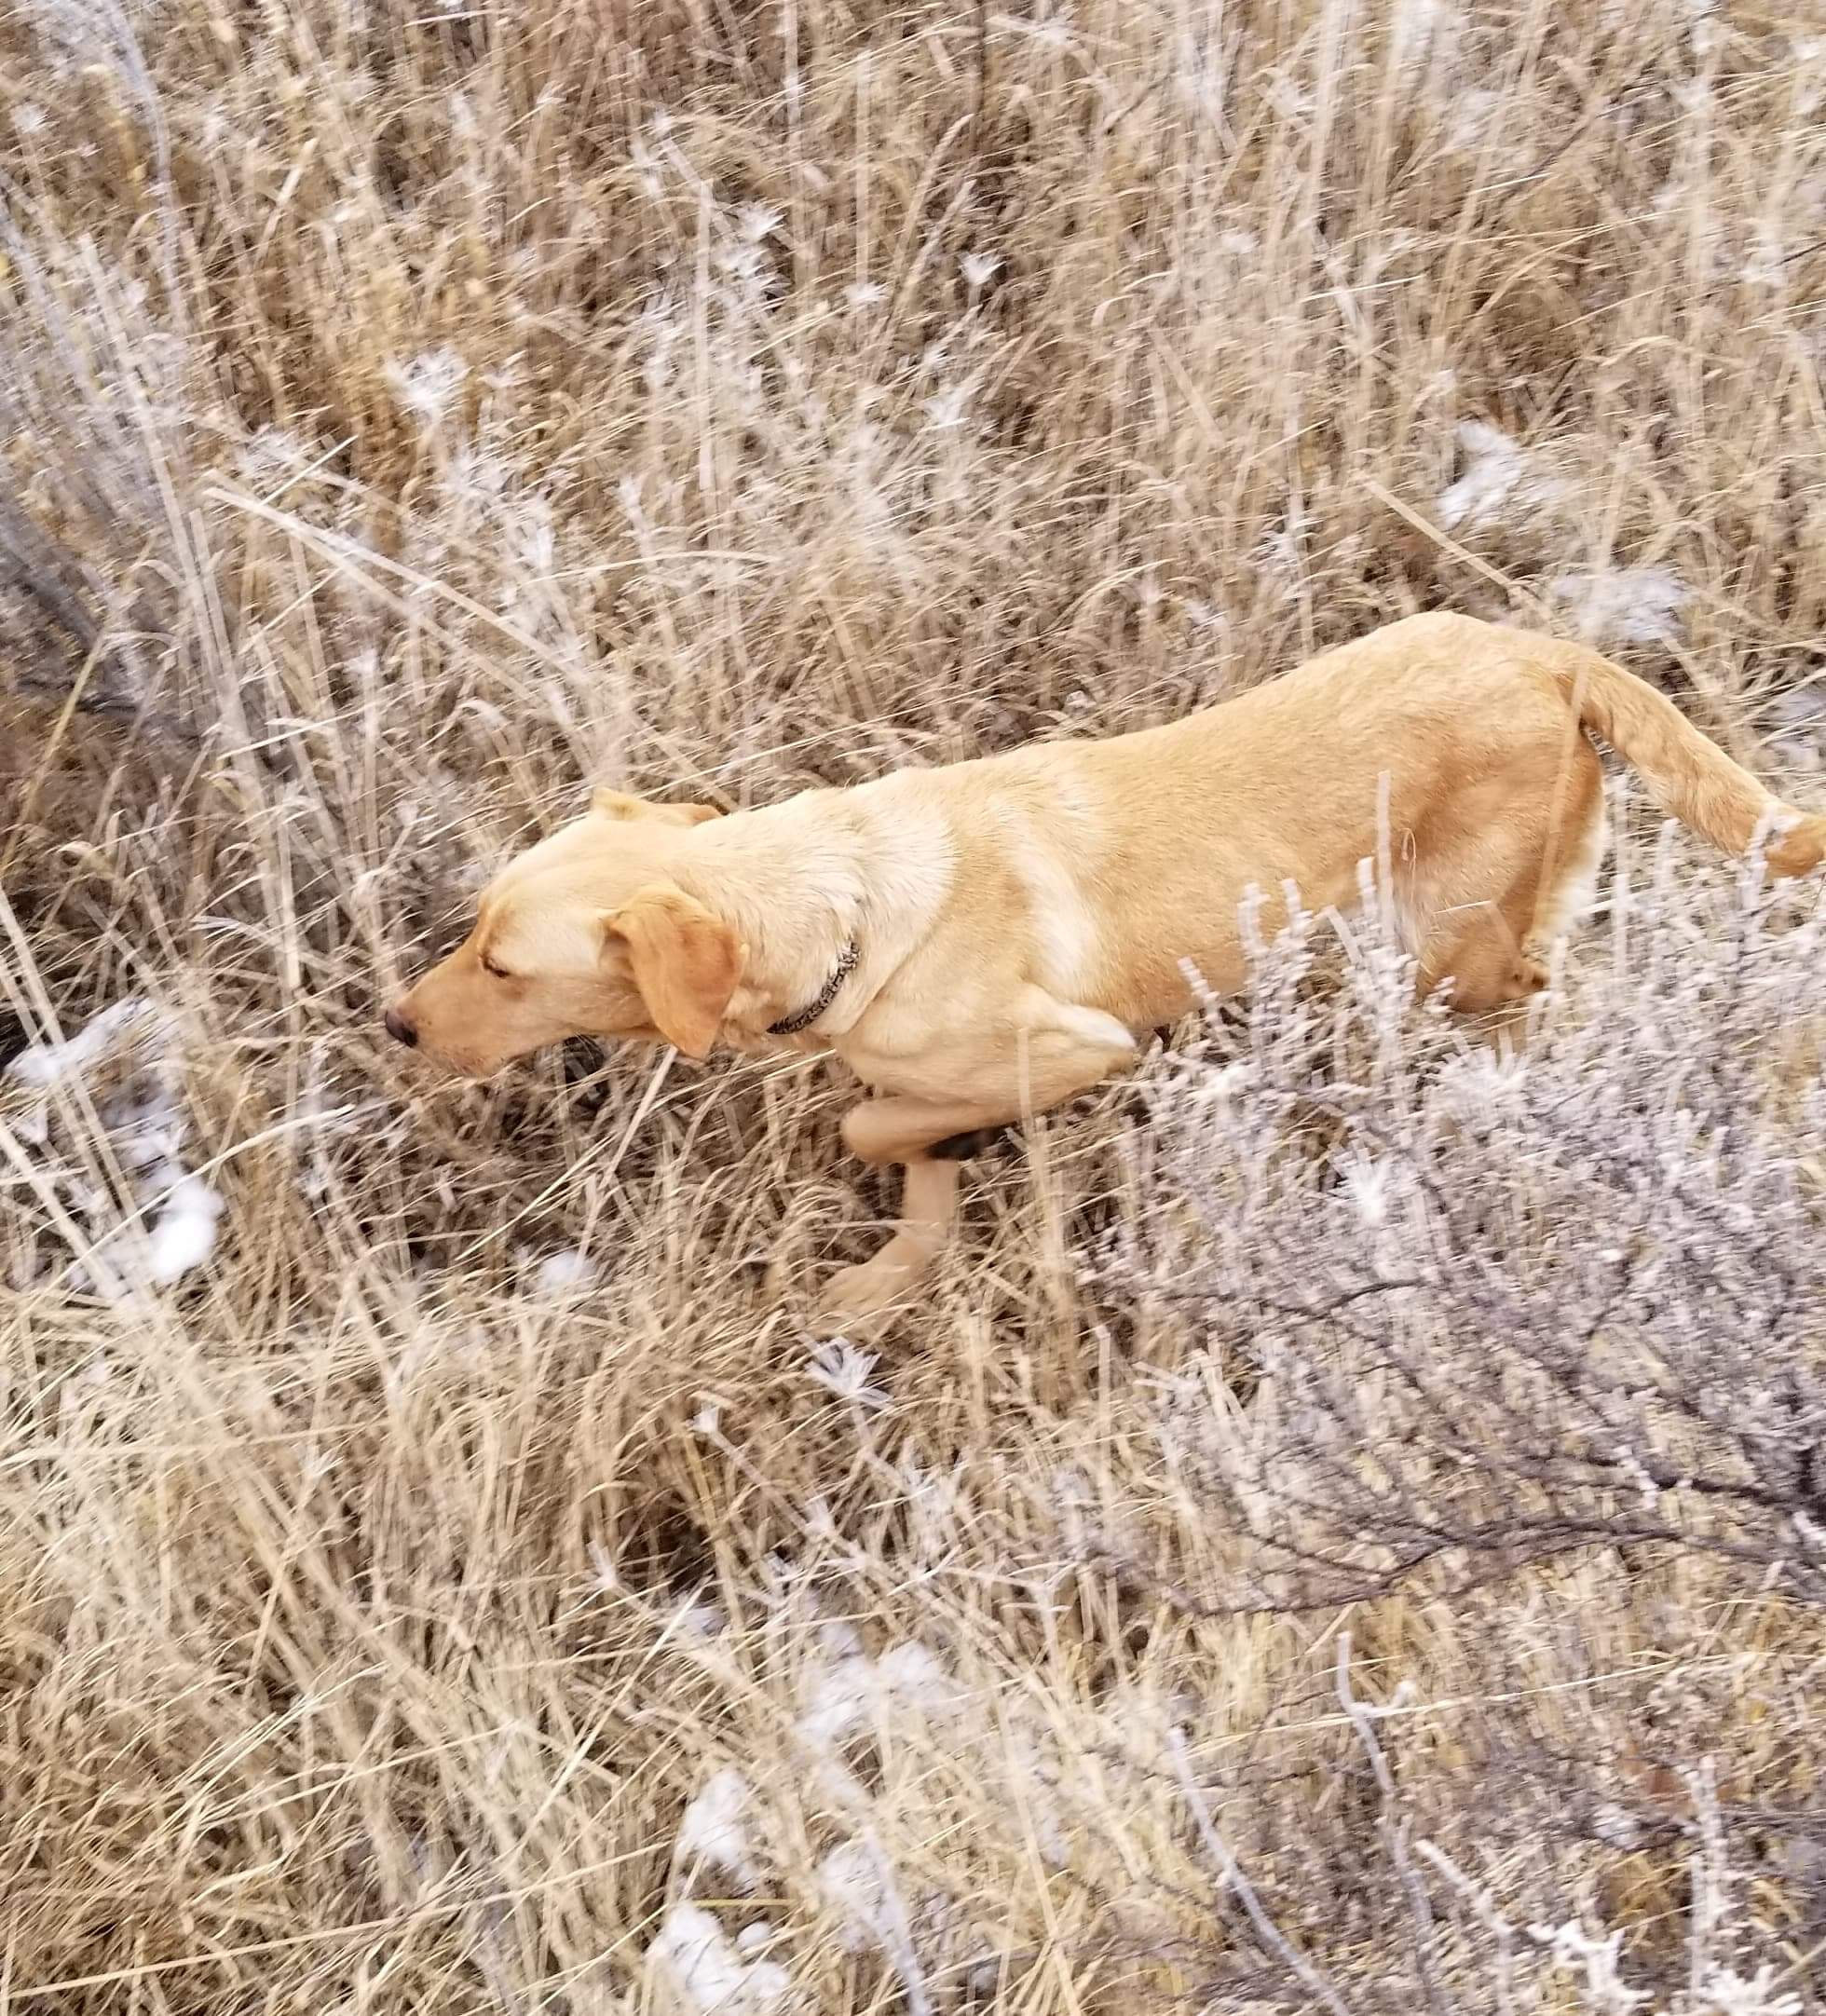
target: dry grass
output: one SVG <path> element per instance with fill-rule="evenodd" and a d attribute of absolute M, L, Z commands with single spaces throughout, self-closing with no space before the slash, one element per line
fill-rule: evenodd
<path fill-rule="evenodd" d="M 1741 1877 L 1728 1905 L 1785 1992 L 1819 1995 L 1819 1855 L 1789 1822 L 1818 1790 L 1818 1625 L 1771 1583 L 1681 1558 L 1586 1554 L 1458 1600 L 1424 1588 L 1316 1614 L 1207 1615 L 1073 1547 L 1085 1509 L 1222 1581 L 1227 1532 L 1159 1464 L 1149 1411 L 1198 1340 L 1083 1288 L 1074 1255 L 1133 1209 L 1112 1095 L 974 1179 L 967 1238 L 881 1363 L 824 1362 L 757 1287 L 763 1257 L 854 1258 L 883 1200 L 838 1159 L 821 1074 L 550 1056 L 480 1092 L 434 1086 L 375 1040 L 376 1001 L 452 931 L 480 872 L 600 777 L 737 804 L 1050 734 L 1157 720 L 1421 606 L 1585 622 L 1766 771 L 1807 760 L 1825 630 L 1826 46 L 1799 3 L 1095 0 L 1048 10 L 805 0 L 388 1 L 30 0 L 1 23 L 1 583 L 9 630 L 0 976 L 22 1039 L 71 1032 L 129 995 L 158 1004 L 170 1083 L 134 1094 L 143 1056 L 6 1124 L 6 1433 L 0 1454 L 0 2000 L 24 2009 L 601 2012 L 665 2007 L 664 1962 L 720 1921 L 727 2009 L 1093 2011 L 1504 2007 L 1491 1916 L 1615 1923 L 1641 1980 L 1708 1935 L 1721 1814 Z M 212 1255 L 163 1290 L 108 1296 L 70 1269 L 148 1167 L 119 1116 L 153 1112 L 225 1206 Z M 1522 1933 L 1510 2007 L 1615 2009 L 1601 1966 L 1545 1968 Z M 1412 1845 L 1426 1836 L 1494 1900 L 1474 1909 Z M 1718 1800 L 1678 1776 L 1716 1757 Z"/>

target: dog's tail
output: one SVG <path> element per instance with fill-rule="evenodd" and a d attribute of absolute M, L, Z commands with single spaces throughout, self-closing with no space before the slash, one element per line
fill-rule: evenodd
<path fill-rule="evenodd" d="M 1555 670 L 1580 723 L 1609 744 L 1638 771 L 1663 810 L 1730 853 L 1743 853 L 1763 828 L 1767 868 L 1779 877 L 1807 874 L 1826 858 L 1826 816 L 1806 813 L 1776 797 L 1653 688 L 1595 652 L 1567 645 Z"/>

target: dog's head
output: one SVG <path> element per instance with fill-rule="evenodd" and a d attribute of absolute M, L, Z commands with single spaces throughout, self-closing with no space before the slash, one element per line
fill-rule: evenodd
<path fill-rule="evenodd" d="M 693 827 L 717 815 L 709 806 L 657 806 L 608 789 L 596 792 L 588 813 L 514 859 L 481 896 L 476 922 L 463 943 L 387 1010 L 388 1033 L 471 1078 L 486 1077 L 508 1061 L 566 1038 L 579 1035 L 670 1042 L 697 1058 L 710 1050 L 742 972 L 743 950 L 733 932 L 673 879 Z"/>

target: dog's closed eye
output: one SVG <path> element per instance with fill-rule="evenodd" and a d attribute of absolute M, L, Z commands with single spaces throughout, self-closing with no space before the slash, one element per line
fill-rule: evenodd
<path fill-rule="evenodd" d="M 505 980 L 511 978 L 511 974 L 490 956 L 484 954 L 480 961 L 485 973 L 496 978 Z"/>

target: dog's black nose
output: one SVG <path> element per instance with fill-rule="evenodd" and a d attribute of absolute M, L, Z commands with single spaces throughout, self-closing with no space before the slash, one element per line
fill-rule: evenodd
<path fill-rule="evenodd" d="M 418 1032 L 415 1026 L 409 1022 L 395 1009 L 389 1008 L 384 1015 L 384 1027 L 390 1037 L 409 1048 L 416 1047 L 418 1042 Z"/>

